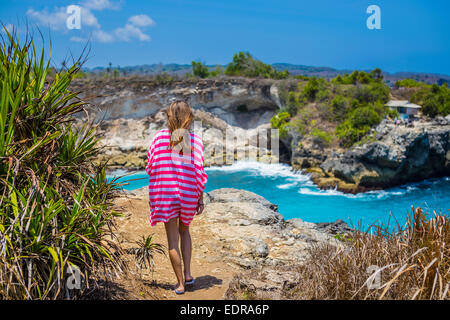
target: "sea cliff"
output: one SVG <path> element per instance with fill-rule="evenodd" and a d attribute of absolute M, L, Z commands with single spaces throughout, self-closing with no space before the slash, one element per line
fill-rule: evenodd
<path fill-rule="evenodd" d="M 183 80 L 162 84 L 136 79 L 124 79 L 115 81 L 93 80 L 74 80 L 73 89 L 82 93 L 83 98 L 93 104 L 89 112 L 102 120 L 99 132 L 102 136 L 102 152 L 97 161 L 108 161 L 111 168 L 143 169 L 146 163 L 147 149 L 154 133 L 167 125 L 165 109 L 173 99 L 180 98 L 187 100 L 194 109 L 195 120 L 201 123 L 200 131 L 205 145 L 205 166 L 229 164 L 240 159 L 238 154 L 245 154 L 252 159 L 268 163 L 280 161 L 291 164 L 293 168 L 310 174 L 313 181 L 321 188 L 336 188 L 344 192 L 355 193 L 376 189 L 381 189 L 434 177 L 450 175 L 450 117 L 416 121 L 413 127 L 399 126 L 384 120 L 372 130 L 367 139 L 349 148 L 324 145 L 320 139 L 290 131 L 287 136 L 279 139 L 279 152 L 272 152 L 270 141 L 258 146 L 249 144 L 248 140 L 238 137 L 261 137 L 260 131 L 271 128 L 269 120 L 282 107 L 279 95 L 280 80 L 254 79 L 225 77 L 216 79 Z M 235 142 L 236 152 L 223 154 L 223 148 L 227 131 L 234 133 L 238 138 Z M 80 124 L 85 120 L 80 118 Z"/>

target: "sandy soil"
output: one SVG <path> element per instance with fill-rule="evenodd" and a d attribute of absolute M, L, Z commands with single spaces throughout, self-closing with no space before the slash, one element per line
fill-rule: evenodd
<path fill-rule="evenodd" d="M 176 295 L 172 288 L 176 281 L 168 256 L 160 255 L 155 256 L 155 267 L 153 271 L 145 270 L 136 270 L 134 260 L 129 256 L 128 264 L 133 273 L 128 276 L 114 282 L 120 297 L 126 299 L 190 299 L 197 300 L 222 299 L 232 277 L 238 270 L 236 266 L 230 263 L 225 263 L 219 253 L 220 248 L 216 248 L 217 242 L 209 241 L 211 237 L 208 231 L 207 217 L 203 214 L 196 217 L 191 224 L 191 234 L 193 245 L 193 254 L 191 266 L 192 274 L 196 280 L 194 285 L 188 286 L 184 295 Z M 115 200 L 115 205 L 125 216 L 116 219 L 117 234 L 123 248 L 137 247 L 134 242 L 150 234 L 154 234 L 154 241 L 167 247 L 167 241 L 164 226 L 161 222 L 151 228 L 149 221 L 149 208 L 145 194 L 122 197 Z"/>

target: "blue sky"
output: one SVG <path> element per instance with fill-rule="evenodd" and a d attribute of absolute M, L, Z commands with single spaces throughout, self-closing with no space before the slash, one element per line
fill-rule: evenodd
<path fill-rule="evenodd" d="M 208 64 L 225 64 L 231 60 L 233 53 L 241 50 L 250 52 L 259 59 L 267 63 L 282 62 L 318 66 L 328 66 L 340 69 L 371 69 L 377 67 L 389 72 L 406 71 L 450 74 L 450 18 L 450 1 L 446 0 L 374 0 L 370 1 L 360 0 L 271 1 L 267 0 L 190 1 L 166 0 L 55 0 L 44 1 L 28 0 L 1 0 L 0 5 L 0 21 L 9 27 L 16 24 L 22 33 L 26 22 L 39 25 L 48 40 L 50 34 L 52 41 L 54 62 L 59 63 L 70 51 L 75 55 L 79 54 L 87 38 L 91 38 L 91 53 L 86 67 L 105 66 L 109 63 L 122 66 L 157 63 L 189 63 L 193 60 L 200 60 Z M 68 30 L 65 21 L 67 17 L 64 9 L 71 4 L 82 6 L 80 30 Z M 381 30 L 369 30 L 365 23 L 369 16 L 366 12 L 368 5 L 378 5 L 381 10 Z"/>

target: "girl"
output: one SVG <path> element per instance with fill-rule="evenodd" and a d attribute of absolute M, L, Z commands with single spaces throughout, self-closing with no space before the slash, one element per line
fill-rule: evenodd
<path fill-rule="evenodd" d="M 148 160 L 146 171 L 150 177 L 149 184 L 150 222 L 152 227 L 158 222 L 164 222 L 168 241 L 169 256 L 178 282 L 174 289 L 177 294 L 184 294 L 185 285 L 194 283 L 194 279 L 191 274 L 190 266 L 192 247 L 189 226 L 195 214 L 201 214 L 204 208 L 203 199 L 203 192 L 207 178 L 203 165 L 203 146 L 201 138 L 197 135 L 189 131 L 193 120 L 193 114 L 191 108 L 185 101 L 178 100 L 170 104 L 168 111 L 168 129 L 159 130 L 155 135 L 148 152 Z M 179 238 L 181 238 L 181 250 L 184 267 L 184 279 L 183 274 L 179 247 L 178 246 Z"/>

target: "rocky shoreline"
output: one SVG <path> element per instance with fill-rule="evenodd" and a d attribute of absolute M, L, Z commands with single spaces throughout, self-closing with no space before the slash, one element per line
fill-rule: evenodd
<path fill-rule="evenodd" d="M 335 188 L 341 191 L 349 193 L 355 193 L 388 188 L 411 182 L 416 182 L 431 178 L 438 178 L 450 175 L 450 117 L 426 121 L 416 121 L 414 127 L 398 126 L 385 120 L 373 130 L 373 141 L 339 152 L 332 150 L 321 152 L 319 156 L 304 147 L 295 149 L 292 156 L 293 167 L 311 173 L 312 180 L 322 189 Z M 310 145 L 310 149 L 315 147 Z"/>
<path fill-rule="evenodd" d="M 223 188 L 214 190 L 204 195 L 205 207 L 203 214 L 195 217 L 191 231 L 194 242 L 195 262 L 208 261 L 212 263 L 219 263 L 224 266 L 229 265 L 232 273 L 232 280 L 224 285 L 222 298 L 233 299 L 232 288 L 238 280 L 239 286 L 249 285 L 252 289 L 267 293 L 267 297 L 276 299 L 286 286 L 293 285 L 296 281 L 295 267 L 301 264 L 308 256 L 308 249 L 315 245 L 326 244 L 334 246 L 342 246 L 343 242 L 334 237 L 338 233 L 342 235 L 352 231 L 345 222 L 341 221 L 320 224 L 310 223 L 297 218 L 285 220 L 278 210 L 277 205 L 252 192 L 229 188 Z M 129 215 L 136 217 L 136 208 L 147 207 L 147 187 L 131 191 L 124 191 L 123 199 L 133 199 L 133 204 L 125 209 Z M 256 273 L 265 273 L 265 277 L 256 279 L 251 276 Z M 119 234 L 124 234 L 120 229 L 124 225 L 122 221 L 119 225 Z M 148 211 L 142 216 L 148 218 Z M 116 203 L 123 201 L 120 197 Z"/>
<path fill-rule="evenodd" d="M 313 182 L 321 189 L 335 189 L 348 193 L 356 193 L 387 188 L 435 177 L 450 176 L 450 117 L 416 121 L 414 127 L 397 126 L 385 120 L 373 130 L 366 142 L 348 149 L 324 146 L 320 141 L 308 136 L 303 136 L 291 130 L 286 137 L 279 140 L 279 152 L 273 152 L 266 136 L 264 143 L 268 148 L 259 148 L 258 143 L 253 145 L 248 141 L 261 139 L 261 131 L 270 129 L 269 119 L 281 108 L 278 92 L 278 81 L 240 78 L 224 78 L 193 81 L 179 81 L 169 84 L 157 85 L 148 81 L 130 80 L 128 84 L 120 81 L 103 83 L 80 81 L 74 82 L 74 89 L 83 93 L 83 98 L 97 107 L 91 110 L 94 115 L 103 118 L 99 132 L 103 137 L 101 141 L 102 152 L 96 161 L 101 162 L 107 161 L 110 169 L 142 170 L 145 166 L 148 146 L 155 132 L 166 126 L 165 109 L 173 98 L 185 98 L 194 109 L 195 120 L 202 123 L 198 133 L 202 135 L 205 148 L 205 166 L 226 165 L 241 159 L 239 155 L 266 163 L 284 162 L 290 164 L 292 168 L 309 174 Z M 227 131 L 235 133 L 235 153 L 224 153 L 224 144 Z M 80 118 L 79 123 L 83 123 L 84 119 Z"/>

